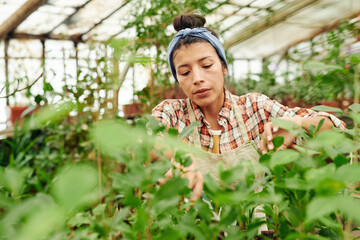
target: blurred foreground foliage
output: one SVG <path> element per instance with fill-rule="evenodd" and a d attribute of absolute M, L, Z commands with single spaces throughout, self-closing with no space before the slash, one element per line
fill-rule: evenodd
<path fill-rule="evenodd" d="M 198 154 L 193 148 L 182 143 L 181 139 L 192 130 L 192 126 L 179 136 L 174 128 L 167 131 L 152 117 L 145 116 L 130 124 L 122 119 L 104 120 L 92 124 L 83 122 L 73 126 L 65 124 L 76 106 L 66 102 L 55 106 L 49 106 L 26 120 L 13 138 L 0 141 L 0 239 L 157 239 L 251 239 L 259 237 L 257 228 L 265 223 L 272 232 L 275 239 L 356 239 L 352 236 L 360 224 L 360 202 L 359 198 L 360 164 L 351 164 L 351 153 L 356 160 L 360 146 L 358 129 L 319 131 L 319 126 L 312 126 L 307 133 L 274 118 L 274 123 L 304 138 L 304 144 L 293 149 L 282 150 L 262 155 L 258 164 L 250 166 L 245 160 L 228 170 L 219 164 L 219 182 L 209 175 L 205 175 L 205 184 L 202 198 L 194 203 L 188 201 L 192 193 L 188 187 L 188 180 L 181 177 L 178 171 L 173 168 L 173 178 L 162 185 L 157 184 L 172 165 L 164 154 L 165 149 L 175 152 L 175 160 L 184 165 L 190 164 L 186 153 Z M 360 105 L 353 105 L 349 116 L 358 124 L 360 120 L 358 110 Z M 256 206 L 262 206 L 266 215 L 265 219 L 254 218 Z M 278 138 L 274 140 L 275 147 L 279 147 L 284 139 Z M 317 110 L 338 111 L 334 109 L 317 107 Z M 254 180 L 260 171 L 265 174 L 260 179 Z"/>

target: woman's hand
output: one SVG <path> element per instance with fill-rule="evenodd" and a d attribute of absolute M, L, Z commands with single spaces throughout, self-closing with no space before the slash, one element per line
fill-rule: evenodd
<path fill-rule="evenodd" d="M 196 201 L 201 197 L 204 183 L 203 176 L 199 170 L 194 158 L 191 159 L 193 159 L 192 164 L 188 167 L 182 167 L 179 163 L 172 161 L 177 170 L 181 173 L 182 178 L 187 178 L 189 181 L 189 188 L 191 188 L 193 192 L 191 197 L 190 200 L 191 201 L 195 202 Z M 167 180 L 172 178 L 172 169 L 169 169 L 165 175 L 168 178 L 164 178 L 160 179 L 160 185 L 164 184 Z"/>
<path fill-rule="evenodd" d="M 273 150 L 274 148 L 272 141 L 275 137 L 280 136 L 284 137 L 284 141 L 282 145 L 281 146 L 277 148 L 277 150 L 286 149 L 294 142 L 295 138 L 295 137 L 286 130 L 278 127 L 271 122 L 267 122 L 264 126 L 264 132 L 262 133 L 260 145 L 260 150 L 262 154 L 264 154 L 269 150 Z M 280 119 L 292 122 L 296 124 L 297 125 L 301 126 L 302 121 L 301 117 L 281 117 Z"/>
<path fill-rule="evenodd" d="M 275 137 L 280 136 L 284 137 L 284 144 L 277 149 L 278 150 L 289 148 L 294 141 L 296 136 L 291 135 L 286 129 L 282 129 L 275 125 L 271 122 L 267 122 L 264 126 L 264 131 L 261 135 L 260 150 L 262 154 L 266 153 L 269 150 L 273 150 L 274 148 L 272 141 Z M 285 120 L 293 123 L 297 126 L 301 127 L 308 131 L 310 125 L 319 126 L 320 121 L 324 121 L 319 131 L 328 130 L 334 126 L 332 122 L 328 117 L 320 116 L 306 118 L 299 116 L 292 117 L 280 117 L 279 119 Z"/>

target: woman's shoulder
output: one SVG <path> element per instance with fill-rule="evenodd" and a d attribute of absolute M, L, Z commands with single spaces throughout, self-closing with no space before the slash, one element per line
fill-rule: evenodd
<path fill-rule="evenodd" d="M 186 99 L 165 99 L 156 106 L 154 107 L 152 111 L 154 112 L 155 111 L 162 112 L 173 113 L 181 111 L 182 112 L 187 108 L 187 104 Z"/>
<path fill-rule="evenodd" d="M 260 93 L 254 92 L 251 93 L 248 93 L 243 95 L 237 96 L 238 95 L 233 95 L 234 98 L 239 105 L 245 105 L 262 104 L 270 99 L 265 95 Z"/>

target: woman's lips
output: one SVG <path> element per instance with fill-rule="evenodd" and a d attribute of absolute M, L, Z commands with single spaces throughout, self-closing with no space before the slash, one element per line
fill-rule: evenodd
<path fill-rule="evenodd" d="M 195 96 L 200 97 L 204 97 L 208 95 L 210 90 L 209 88 L 201 88 L 203 89 L 196 90 L 194 93 Z"/>

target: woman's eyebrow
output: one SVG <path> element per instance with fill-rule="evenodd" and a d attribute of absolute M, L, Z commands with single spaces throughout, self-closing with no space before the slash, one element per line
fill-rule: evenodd
<path fill-rule="evenodd" d="M 202 58 L 197 61 L 200 62 L 205 60 L 209 58 L 212 58 L 212 56 L 206 56 Z"/>
<path fill-rule="evenodd" d="M 201 62 L 209 58 L 212 58 L 212 56 L 206 56 L 201 58 L 197 61 L 200 62 Z M 179 66 L 175 67 L 178 69 L 182 67 L 186 67 L 190 65 L 186 63 L 184 64 L 183 64 Z"/>

